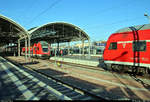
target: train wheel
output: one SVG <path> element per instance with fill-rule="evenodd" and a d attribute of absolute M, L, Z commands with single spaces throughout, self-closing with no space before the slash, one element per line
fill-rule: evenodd
<path fill-rule="evenodd" d="M 149 78 L 150 78 L 150 69 L 146 68 L 146 74 L 145 72 L 144 77 Z"/>
<path fill-rule="evenodd" d="M 124 72 L 125 73 L 129 71 L 129 66 L 124 66 L 124 70 L 123 68 Z"/>
<path fill-rule="evenodd" d="M 122 65 L 119 66 L 119 71 L 120 73 L 124 73 L 124 66 Z"/>
<path fill-rule="evenodd" d="M 120 73 L 122 73 L 124 68 L 122 65 L 112 65 L 111 67 L 112 71 Z"/>
<path fill-rule="evenodd" d="M 110 69 L 112 72 L 115 71 L 115 66 L 117 65 L 111 65 L 111 69 Z"/>
<path fill-rule="evenodd" d="M 150 78 L 150 69 L 146 68 L 145 67 L 145 72 L 143 76 L 146 78 Z"/>
<path fill-rule="evenodd" d="M 150 69 L 147 68 L 147 72 L 150 76 Z"/>

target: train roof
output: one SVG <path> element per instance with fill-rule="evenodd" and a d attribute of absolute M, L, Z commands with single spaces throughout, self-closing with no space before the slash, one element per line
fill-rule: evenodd
<path fill-rule="evenodd" d="M 140 25 L 128 27 L 120 29 L 119 30 L 114 33 L 116 33 L 129 32 L 133 31 L 133 29 L 136 30 L 143 30 L 150 29 L 150 24 L 143 24 L 145 25 Z"/>

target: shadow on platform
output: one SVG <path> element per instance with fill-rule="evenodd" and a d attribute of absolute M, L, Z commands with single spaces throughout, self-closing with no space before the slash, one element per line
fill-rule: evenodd
<path fill-rule="evenodd" d="M 104 85 L 99 85 L 95 83 L 90 82 L 86 80 L 84 80 L 77 78 L 67 75 L 66 74 L 68 73 L 65 73 L 54 70 L 48 68 L 46 69 L 39 69 L 38 71 L 47 75 L 47 76 L 54 77 L 52 78 L 57 79 L 58 83 L 60 81 L 74 87 L 78 87 L 79 89 L 88 91 L 88 92 L 97 94 L 97 95 L 102 97 L 103 98 L 107 99 L 120 100 L 142 100 L 141 98 L 134 93 L 134 91 L 127 87 L 128 88 L 117 87 L 117 86 L 108 90 L 109 87 L 103 86 Z M 123 84 L 125 85 L 124 82 Z"/>

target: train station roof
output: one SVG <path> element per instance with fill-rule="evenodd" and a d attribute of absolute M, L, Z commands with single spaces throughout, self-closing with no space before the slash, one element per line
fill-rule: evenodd
<path fill-rule="evenodd" d="M 82 30 L 78 27 L 72 24 L 67 23 L 63 22 L 53 22 L 55 23 L 51 23 L 45 24 L 39 27 L 35 27 L 30 29 L 31 30 L 28 30 L 29 35 L 30 33 L 31 38 L 31 42 L 33 43 L 39 41 L 43 41 L 43 40 L 48 42 L 51 43 L 56 43 L 69 42 L 73 41 L 88 40 L 89 38 L 89 36 Z"/>
<path fill-rule="evenodd" d="M 22 37 L 27 36 L 28 32 L 20 25 L 14 21 L 9 18 L 6 17 L 2 15 L 0 15 L 0 46 L 10 43 L 13 43 L 17 41 L 18 39 Z"/>

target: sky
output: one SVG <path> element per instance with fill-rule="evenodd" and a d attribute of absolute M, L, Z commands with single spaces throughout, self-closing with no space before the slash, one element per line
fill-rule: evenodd
<path fill-rule="evenodd" d="M 96 41 L 107 40 L 110 35 L 116 31 L 122 28 L 137 25 L 147 24 L 150 23 L 150 22 L 147 17 L 144 16 L 144 12 L 150 15 L 150 0 L 1 0 L 0 3 L 0 14 L 6 16 L 11 19 L 23 26 L 27 30 L 33 27 L 40 26 L 47 23 L 52 22 L 66 22 L 75 25 L 79 27 L 83 30 L 90 36 L 91 40 L 92 41 Z"/>

